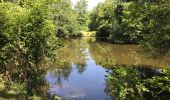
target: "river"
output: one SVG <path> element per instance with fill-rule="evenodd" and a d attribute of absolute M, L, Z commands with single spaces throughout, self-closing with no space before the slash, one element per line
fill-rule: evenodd
<path fill-rule="evenodd" d="M 141 48 L 136 45 L 125 45 L 113 44 L 106 42 L 99 42 L 94 38 L 80 38 L 78 39 L 60 39 L 61 42 L 64 43 L 64 47 L 60 49 L 58 53 L 57 52 L 58 57 L 57 59 L 62 62 L 65 67 L 60 70 L 55 70 L 59 65 L 54 65 L 54 67 L 49 70 L 46 75 L 45 78 L 50 85 L 50 87 L 49 91 L 51 95 L 58 95 L 69 99 L 70 100 L 105 100 L 105 99 L 109 100 L 114 99 L 108 95 L 106 89 L 106 85 L 107 67 L 106 69 L 107 64 L 112 65 L 118 65 L 137 66 L 156 69 L 164 67 L 168 67 L 170 64 L 168 57 L 166 57 L 159 59 L 155 59 L 150 56 L 147 55 L 142 52 Z"/>
<path fill-rule="evenodd" d="M 165 68 L 169 69 L 170 64 L 170 60 L 168 55 L 164 57 L 160 58 L 153 58 L 148 54 L 144 53 L 142 49 L 138 45 L 118 44 L 114 44 L 102 41 L 98 41 L 94 38 L 80 38 L 76 39 L 59 39 L 60 43 L 64 45 L 63 47 L 59 49 L 56 53 L 57 55 L 54 64 L 47 60 L 46 63 L 42 63 L 36 72 L 27 71 L 26 78 L 20 77 L 20 70 L 15 69 L 7 71 L 12 74 L 11 83 L 6 83 L 7 77 L 3 80 L 2 76 L 0 76 L 0 99 L 5 100 L 52 100 L 56 99 L 59 100 L 63 97 L 63 100 L 103 100 L 126 99 L 130 99 L 146 97 L 145 99 L 152 97 L 152 96 L 156 98 L 159 96 L 165 100 L 170 97 L 170 91 L 169 93 L 170 83 L 170 71 L 167 71 Z"/>

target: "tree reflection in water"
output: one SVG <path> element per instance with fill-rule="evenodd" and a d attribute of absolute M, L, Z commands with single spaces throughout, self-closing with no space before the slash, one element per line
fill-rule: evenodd
<path fill-rule="evenodd" d="M 108 95 L 110 95 L 114 96 L 114 98 L 118 100 L 123 99 L 128 99 L 132 100 L 139 99 L 157 99 L 168 100 L 169 97 L 170 99 L 170 69 L 155 69 L 147 67 L 133 66 L 119 65 L 115 65 L 111 67 L 110 66 L 108 73 L 106 81 L 106 87 L 105 91 L 106 91 Z"/>
<path fill-rule="evenodd" d="M 78 97 L 79 96 L 84 97 L 91 96 L 92 93 L 86 94 L 83 92 L 87 89 L 88 90 L 95 87 L 96 88 L 92 91 L 103 95 L 103 87 L 105 92 L 110 96 L 113 96 L 113 99 L 147 99 L 152 97 L 152 99 L 166 99 L 170 98 L 170 70 L 161 68 L 165 66 L 169 66 L 169 63 L 164 59 L 159 60 L 157 59 L 151 59 L 141 54 L 136 51 L 137 47 L 133 45 L 115 45 L 107 43 L 101 42 L 97 42 L 93 39 L 88 39 L 84 38 L 82 39 L 76 39 L 60 40 L 64 42 L 65 46 L 59 49 L 55 63 L 48 61 L 41 64 L 37 68 L 33 68 L 17 67 L 10 65 L 11 67 L 1 70 L 0 79 L 0 99 L 12 99 L 23 100 L 32 99 L 36 100 L 39 99 L 52 100 L 62 92 L 58 90 L 63 87 L 64 91 L 68 91 L 69 88 L 71 93 L 75 94 L 79 93 Z M 66 82 L 71 76 L 72 71 L 78 76 L 77 81 L 74 76 L 72 77 L 75 87 Z M 85 79 L 89 80 L 87 81 L 83 80 L 81 83 L 83 74 Z M 106 70 L 107 74 L 104 81 L 104 76 L 106 73 L 102 73 Z M 97 76 L 103 77 L 100 80 Z M 95 89 L 101 90 L 100 93 Z M 105 82 L 105 88 L 102 84 Z M 91 92 L 90 90 L 86 92 Z M 98 71 L 98 74 L 95 73 Z M 101 95 L 97 95 L 98 97 Z M 86 87 L 84 88 L 80 87 Z"/>
<path fill-rule="evenodd" d="M 74 64 L 76 67 L 79 73 L 83 73 L 85 70 L 87 65 L 86 64 L 88 59 L 87 57 L 88 53 L 87 55 L 88 51 L 87 50 L 89 43 L 88 45 L 88 41 L 85 39 L 71 39 L 66 41 L 65 39 L 60 39 L 61 43 L 62 41 L 63 43 L 65 46 L 65 47 L 60 49 L 58 53 L 58 59 L 62 61 L 66 61 L 67 63 Z"/>
<path fill-rule="evenodd" d="M 165 59 L 151 59 L 137 51 L 139 49 L 137 46 L 133 45 L 115 45 L 107 43 L 101 42 L 96 42 L 92 39 L 75 39 L 77 40 L 72 40 L 66 41 L 67 47 L 61 50 L 60 54 L 59 52 L 60 59 L 65 59 L 66 61 L 76 65 L 78 70 L 81 72 L 85 71 L 86 65 L 86 61 L 87 61 L 86 57 L 83 52 L 87 47 L 89 50 L 90 55 L 97 65 L 103 66 L 103 67 L 107 69 L 108 74 L 106 78 L 106 87 L 105 92 L 107 92 L 107 94 L 112 96 L 116 99 L 136 99 L 134 98 L 143 99 L 152 97 L 153 99 L 156 98 L 161 98 L 166 99 L 170 97 L 170 92 L 169 87 L 170 81 L 169 69 L 160 69 L 156 67 L 158 67 L 169 66 L 169 62 L 168 64 Z M 82 48 L 84 49 L 79 49 Z"/>
<path fill-rule="evenodd" d="M 65 61 L 58 61 L 54 63 L 48 71 L 46 75 L 52 75 L 54 77 L 56 77 L 54 78 L 58 80 L 55 81 L 55 85 L 58 84 L 61 88 L 62 84 L 62 81 L 63 79 L 66 80 L 68 79 L 70 74 L 72 70 L 72 65 L 69 63 Z M 47 78 L 48 76 L 45 77 Z M 50 79 L 49 81 L 51 81 Z"/>

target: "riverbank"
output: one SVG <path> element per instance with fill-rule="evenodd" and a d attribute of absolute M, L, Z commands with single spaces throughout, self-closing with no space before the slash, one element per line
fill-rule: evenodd
<path fill-rule="evenodd" d="M 82 31 L 81 34 L 82 32 L 82 37 L 96 37 L 96 31 Z"/>

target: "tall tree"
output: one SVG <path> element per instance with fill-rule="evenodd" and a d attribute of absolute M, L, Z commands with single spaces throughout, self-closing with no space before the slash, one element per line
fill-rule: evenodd
<path fill-rule="evenodd" d="M 56 3 L 52 5 L 53 11 L 52 10 L 51 14 L 54 19 L 54 24 L 55 22 L 57 36 L 70 36 L 79 35 L 79 26 L 77 20 L 77 16 L 73 8 L 72 7 L 71 1 L 69 0 L 57 0 L 59 1 L 55 2 Z"/>
<path fill-rule="evenodd" d="M 82 29 L 86 29 L 87 27 L 87 9 L 88 3 L 87 5 L 88 1 L 86 0 L 79 0 L 75 6 L 75 10 L 77 14 L 77 19 L 80 26 L 81 24 L 82 28 Z"/>

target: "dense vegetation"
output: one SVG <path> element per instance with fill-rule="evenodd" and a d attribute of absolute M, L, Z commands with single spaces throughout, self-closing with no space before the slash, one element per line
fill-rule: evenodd
<path fill-rule="evenodd" d="M 79 46 L 75 51 L 73 48 L 72 57 L 73 59 L 68 58 L 67 53 L 65 59 L 59 59 L 54 63 L 56 56 L 56 50 L 63 44 L 60 44 L 57 37 L 73 37 L 82 36 L 82 31 L 84 30 L 97 31 L 96 37 L 105 37 L 112 42 L 117 43 L 136 43 L 142 46 L 147 51 L 156 56 L 161 56 L 167 53 L 170 49 L 170 4 L 169 0 L 105 0 L 105 2 L 101 3 L 89 13 L 87 10 L 87 0 L 79 0 L 77 4 L 73 6 L 70 0 L 35 0 L 11 0 L 0 0 L 0 74 L 0 94 L 6 94 L 10 96 L 22 94 L 27 95 L 26 100 L 30 96 L 34 96 L 43 95 L 43 90 L 41 86 L 47 87 L 43 79 L 46 67 L 55 64 L 59 67 L 62 67 L 56 72 L 61 76 L 68 77 L 71 70 L 71 62 L 75 64 L 80 74 L 84 72 L 86 65 L 86 57 L 82 53 L 86 49 L 78 49 L 86 45 L 82 43 L 79 44 L 74 43 L 74 48 L 78 45 Z M 97 64 L 101 65 L 109 69 L 106 83 L 109 94 L 114 96 L 119 99 L 134 98 L 136 95 L 140 98 L 151 96 L 155 98 L 165 99 L 169 96 L 170 72 L 166 69 L 159 69 L 158 75 L 155 76 L 143 77 L 140 68 L 129 68 L 123 65 L 111 65 L 114 63 L 107 59 L 106 61 L 101 58 L 107 54 L 108 58 L 113 54 L 108 54 L 106 49 L 113 50 L 108 48 L 103 48 L 91 43 L 91 45 L 97 48 L 98 50 L 89 49 L 93 58 L 96 59 Z M 98 58 L 93 56 L 101 53 L 101 54 Z M 168 96 L 164 98 L 164 94 L 168 93 Z M 64 61 L 70 59 L 70 63 Z M 73 54 L 80 54 L 77 57 Z M 62 74 L 63 70 L 66 74 Z M 66 50 L 69 54 L 71 52 Z M 152 70 L 156 73 L 155 69 Z M 75 62 L 79 60 L 81 62 Z M 65 46 L 69 44 L 68 42 Z"/>
<path fill-rule="evenodd" d="M 120 100 L 135 99 L 141 99 L 145 100 L 150 99 L 159 99 L 168 100 L 168 99 L 170 96 L 169 91 L 170 93 L 169 86 L 170 82 L 169 80 L 170 70 L 168 69 L 159 69 L 145 68 L 138 66 L 132 66 L 118 65 L 115 65 L 111 66 L 107 66 L 105 67 L 110 67 L 109 69 L 110 71 L 107 80 L 106 85 L 107 83 L 107 88 L 108 94 L 113 96 L 117 99 L 116 100 L 122 99 Z"/>
<path fill-rule="evenodd" d="M 64 40 L 66 39 L 61 39 L 61 41 L 65 41 L 66 46 L 60 50 L 59 55 L 59 60 L 61 60 L 61 64 L 59 64 L 59 65 L 61 69 L 56 72 L 57 76 L 59 80 L 59 84 L 62 84 L 62 81 L 61 81 L 63 77 L 67 79 L 71 74 L 72 72 L 70 67 L 73 62 L 74 66 L 74 70 L 75 68 L 78 73 L 84 75 L 89 68 L 90 63 L 91 65 L 91 61 L 87 62 L 90 59 L 86 58 L 87 53 L 89 53 L 92 58 L 98 66 L 96 67 L 104 66 L 102 67 L 108 69 L 106 70 L 107 74 L 105 82 L 106 83 L 105 92 L 110 96 L 114 96 L 112 97 L 116 100 L 127 100 L 131 99 L 134 100 L 139 99 L 143 100 L 152 99 L 150 100 L 156 99 L 167 100 L 170 96 L 170 88 L 169 90 L 170 84 L 170 79 L 169 81 L 170 75 L 170 70 L 168 67 L 164 68 L 167 65 L 162 65 L 163 68 L 158 68 L 161 66 L 158 64 L 163 62 L 158 62 L 154 59 L 148 58 L 146 55 L 146 58 L 142 56 L 139 52 L 135 54 L 135 50 L 137 50 L 137 47 L 133 45 L 115 45 L 99 42 L 95 42 L 95 38 L 84 38 L 82 39 L 72 39 Z M 89 51 L 90 52 L 87 52 L 87 47 Z M 67 66 L 68 68 L 64 67 Z M 151 61 L 154 60 L 153 62 Z"/>
<path fill-rule="evenodd" d="M 50 57 L 54 56 L 54 52 L 57 47 L 57 40 L 56 36 L 79 36 L 81 35 L 80 30 L 81 29 L 80 25 L 82 24 L 86 24 L 85 19 L 85 18 L 87 3 L 85 0 L 81 0 L 74 9 L 73 8 L 70 0 L 55 0 L 51 1 L 45 0 L 40 0 L 36 2 L 29 0 L 24 1 L 20 0 L 13 1 L 9 0 L 9 1 L 5 0 L 7 1 L 1 1 L 0 4 L 0 10 L 1 8 L 0 15 L 0 43 L 1 41 L 0 49 L 0 53 L 1 55 L 0 60 L 0 64 L 2 68 L 6 69 L 6 67 L 11 65 L 14 66 L 27 67 L 31 68 L 31 66 L 35 66 L 45 57 Z"/>
<path fill-rule="evenodd" d="M 88 1 L 86 0 L 80 0 L 77 2 L 77 6 L 76 4 L 75 9 L 77 16 L 78 25 L 82 26 L 81 27 L 81 30 L 88 30 L 88 26 L 87 28 L 88 24 L 88 15 L 87 8 L 88 4 L 87 6 Z"/>
<path fill-rule="evenodd" d="M 5 2 L 0 3 L 0 9 L 1 7 L 0 16 L 0 25 L 1 36 L 0 39 L 1 43 L 0 48 L 0 52 L 1 56 L 0 60 L 1 70 L 3 69 L 5 70 L 9 68 L 10 67 L 14 67 L 21 68 L 21 70 L 25 68 L 32 69 L 34 69 L 33 66 L 37 66 L 40 61 L 41 61 L 43 57 L 51 57 L 54 49 L 55 49 L 57 45 L 54 31 L 55 31 L 53 23 L 49 17 L 48 14 L 49 7 L 45 4 L 49 3 L 45 1 L 41 2 L 40 1 L 36 2 L 27 1 L 22 4 L 15 3 Z"/>
<path fill-rule="evenodd" d="M 152 52 L 152 54 L 159 55 L 165 53 L 169 50 L 170 46 L 170 5 L 168 0 L 106 0 L 104 3 L 100 3 L 91 13 L 91 22 L 89 25 L 90 30 L 97 31 L 96 37 L 97 36 L 102 37 L 106 37 L 113 42 L 120 43 L 138 43 L 142 44 L 145 49 Z"/>
<path fill-rule="evenodd" d="M 0 79 L 1 87 L 3 83 L 3 89 L 0 88 L 1 94 L 8 94 L 8 96 L 16 95 L 21 94 L 28 94 L 28 97 L 34 94 L 42 94 L 37 89 L 41 85 L 35 85 L 42 82 L 43 82 L 43 74 L 44 70 L 43 67 L 47 67 L 49 62 L 54 59 L 56 54 L 56 50 L 60 45 L 57 40 L 57 36 L 76 36 L 80 35 L 80 25 L 78 25 L 77 15 L 75 11 L 72 7 L 71 0 L 36 0 L 36 2 L 33 0 L 0 0 L 0 56 L 0 73 L 1 71 Z M 15 87 L 22 90 L 15 91 Z M 14 91 L 11 95 L 8 91 Z M 11 85 L 8 87 L 9 83 Z M 34 84 L 32 83 L 34 80 Z"/>
<path fill-rule="evenodd" d="M 88 28 L 92 31 L 97 31 L 96 36 L 99 37 L 105 37 L 112 42 L 117 43 L 136 43 L 143 47 L 147 51 L 156 57 L 165 55 L 170 49 L 170 4 L 169 0 L 105 0 L 105 3 L 99 3 L 97 7 L 91 12 L 90 17 L 91 21 Z M 132 99 L 136 98 L 141 99 L 151 98 L 152 97 L 156 99 L 168 99 L 169 93 L 169 77 L 167 77 L 169 74 L 169 70 L 163 69 L 158 71 L 159 75 L 155 77 L 149 76 L 142 77 L 142 75 L 147 73 L 138 71 L 142 69 L 133 68 L 129 68 L 123 65 L 109 65 L 114 63 L 108 60 L 108 62 L 102 61 L 98 63 L 104 66 L 109 67 L 110 74 L 108 76 L 107 82 L 109 94 L 113 95 L 117 99 Z M 103 59 L 101 58 L 99 61 Z M 166 95 L 167 97 L 163 96 Z"/>
<path fill-rule="evenodd" d="M 56 33 L 58 37 L 73 36 L 81 36 L 81 34 L 79 30 L 81 29 L 80 25 L 78 23 L 76 11 L 72 8 L 71 1 L 69 0 L 57 0 L 59 1 L 53 4 L 52 5 L 52 10 L 51 14 L 53 17 L 55 23 Z"/>

